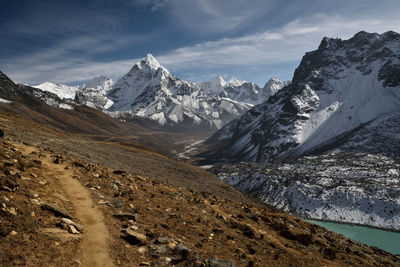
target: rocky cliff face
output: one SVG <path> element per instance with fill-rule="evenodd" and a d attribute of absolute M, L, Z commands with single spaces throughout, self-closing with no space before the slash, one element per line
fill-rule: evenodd
<path fill-rule="evenodd" d="M 350 137 L 354 136 L 362 129 L 374 121 L 398 115 L 400 111 L 400 60 L 398 56 L 400 52 L 400 35 L 394 32 L 388 32 L 381 35 L 362 32 L 347 40 L 324 38 L 317 50 L 306 53 L 295 73 L 291 84 L 279 91 L 267 101 L 255 107 L 217 132 L 209 141 L 214 142 L 223 141 L 230 144 L 213 154 L 215 158 L 231 161 L 243 160 L 248 161 L 269 161 L 280 158 L 301 155 L 312 151 L 335 147 L 344 142 Z M 393 144 L 398 140 L 399 136 L 393 136 Z"/>

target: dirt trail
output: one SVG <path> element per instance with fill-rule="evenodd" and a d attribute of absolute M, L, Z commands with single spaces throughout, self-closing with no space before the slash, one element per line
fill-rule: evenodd
<path fill-rule="evenodd" d="M 109 255 L 108 242 L 110 239 L 109 234 L 104 222 L 104 217 L 100 210 L 95 207 L 91 198 L 90 193 L 78 180 L 73 178 L 73 171 L 65 169 L 66 165 L 64 164 L 55 164 L 50 157 L 41 158 L 43 164 L 49 169 L 48 175 L 51 176 L 57 177 L 60 184 L 65 191 L 70 201 L 75 209 L 76 217 L 75 219 L 85 227 L 81 244 L 81 262 L 83 266 L 93 267 L 96 266 L 114 266 L 111 256 Z M 35 150 L 32 147 L 20 146 L 21 152 L 24 154 L 28 154 Z"/>

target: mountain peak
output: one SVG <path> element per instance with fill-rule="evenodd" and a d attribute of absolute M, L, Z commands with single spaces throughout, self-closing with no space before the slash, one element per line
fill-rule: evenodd
<path fill-rule="evenodd" d="M 146 65 L 151 68 L 149 69 L 156 70 L 161 67 L 161 66 L 158 61 L 154 58 L 152 54 L 148 53 L 145 58 L 142 59 L 141 64 L 142 65 Z"/>
<path fill-rule="evenodd" d="M 222 87 L 224 87 L 226 85 L 226 81 L 224 80 L 222 76 L 218 75 L 211 81 L 212 86 L 213 85 L 216 85 Z"/>
<path fill-rule="evenodd" d="M 228 81 L 228 85 L 229 84 L 233 86 L 240 86 L 244 84 L 245 83 L 247 82 L 243 80 L 243 81 L 236 79 L 238 78 L 233 77 Z"/>

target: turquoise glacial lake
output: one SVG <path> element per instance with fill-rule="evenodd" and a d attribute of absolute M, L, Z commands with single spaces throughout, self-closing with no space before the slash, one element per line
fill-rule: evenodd
<path fill-rule="evenodd" d="M 380 248 L 393 254 L 400 254 L 400 233 L 397 233 L 378 229 L 367 227 L 354 225 L 333 223 L 331 222 L 326 222 L 311 220 L 307 220 L 308 222 L 313 223 L 328 229 L 329 230 L 341 234 L 350 239 L 366 244 L 370 246 L 374 246 Z"/>

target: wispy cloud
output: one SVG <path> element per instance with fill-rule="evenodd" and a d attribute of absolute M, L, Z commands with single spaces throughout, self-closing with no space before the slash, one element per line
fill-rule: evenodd
<path fill-rule="evenodd" d="M 145 7 L 149 6 L 150 7 L 152 11 L 156 11 L 160 9 L 161 9 L 168 4 L 169 0 L 133 0 L 133 1 L 131 0 L 131 3 L 135 5 Z"/>
<path fill-rule="evenodd" d="M 246 68 L 250 66 L 263 66 L 292 61 L 301 59 L 305 52 L 316 49 L 324 36 L 332 37 L 349 38 L 360 30 L 364 30 L 381 33 L 390 30 L 400 31 L 400 19 L 393 19 L 390 26 L 386 21 L 377 19 L 367 19 L 351 20 L 336 16 L 331 17 L 321 14 L 305 20 L 296 20 L 276 29 L 266 31 L 235 38 L 225 38 L 215 41 L 200 43 L 193 46 L 183 47 L 174 50 L 167 54 L 158 57 L 159 61 L 169 67 L 170 69 L 178 72 L 184 69 L 191 68 L 200 70 L 212 68 L 219 66 L 223 69 L 225 67 L 233 66 Z"/>
<path fill-rule="evenodd" d="M 2 65 L 3 70 L 11 76 L 15 80 L 22 83 L 36 84 L 45 81 L 51 81 L 59 83 L 68 83 L 86 80 L 102 74 L 108 75 L 114 77 L 119 76 L 137 61 L 133 59 L 127 60 L 120 60 L 108 62 L 99 62 L 94 59 L 97 55 L 108 52 L 117 50 L 122 47 L 126 47 L 129 44 L 141 42 L 149 37 L 145 35 L 131 36 L 116 38 L 112 35 L 98 34 L 89 36 L 77 36 L 65 39 L 50 47 L 28 55 L 23 55 L 15 58 Z"/>
<path fill-rule="evenodd" d="M 206 80 L 217 74 L 222 74 L 227 78 L 234 68 L 235 71 L 264 73 L 285 63 L 299 61 L 306 51 L 315 50 L 323 36 L 333 37 L 348 38 L 361 30 L 381 33 L 389 30 L 400 31 L 400 20 L 397 16 L 384 14 L 376 15 L 373 20 L 370 16 L 346 16 L 324 13 L 295 19 L 279 26 L 247 34 L 243 34 L 237 37 L 221 38 L 211 41 L 200 42 L 194 45 L 186 46 L 155 54 L 157 59 L 177 76 L 196 81 L 202 79 Z M 112 34 L 95 34 L 87 37 L 80 35 L 69 38 L 45 50 L 22 57 L 13 59 L 3 66 L 5 71 L 18 82 L 34 84 L 49 80 L 54 82 L 69 83 L 86 80 L 98 75 L 103 74 L 115 77 L 120 76 L 127 72 L 138 59 L 116 60 L 105 62 L 94 56 L 105 52 L 114 51 L 133 42 L 138 42 L 147 36 L 139 35 L 116 36 Z M 203 22 L 212 28 L 213 18 L 215 23 L 221 27 L 229 27 L 226 25 L 237 25 L 230 20 L 229 16 L 213 5 L 208 1 L 198 1 L 193 2 L 201 8 L 201 14 L 206 14 L 210 19 Z M 250 15 L 258 16 L 255 10 L 248 13 L 244 12 L 243 18 L 238 20 L 248 21 Z M 151 5 L 157 2 L 143 0 L 143 4 Z M 168 2 L 168 5 L 175 4 L 181 0 L 177 0 Z M 239 79 L 249 79 L 243 76 Z"/>
<path fill-rule="evenodd" d="M 250 25 L 255 21 L 272 10 L 278 2 L 278 0 L 254 0 L 250 1 L 244 0 L 238 0 L 234 1 L 230 0 L 221 0 L 217 1 L 211 0 L 193 0 L 189 1 L 185 0 L 175 0 L 169 2 L 170 6 L 167 12 L 169 12 L 171 19 L 175 20 L 180 27 L 194 31 L 195 34 L 208 34 L 230 32 L 234 30 L 238 31 Z"/>

